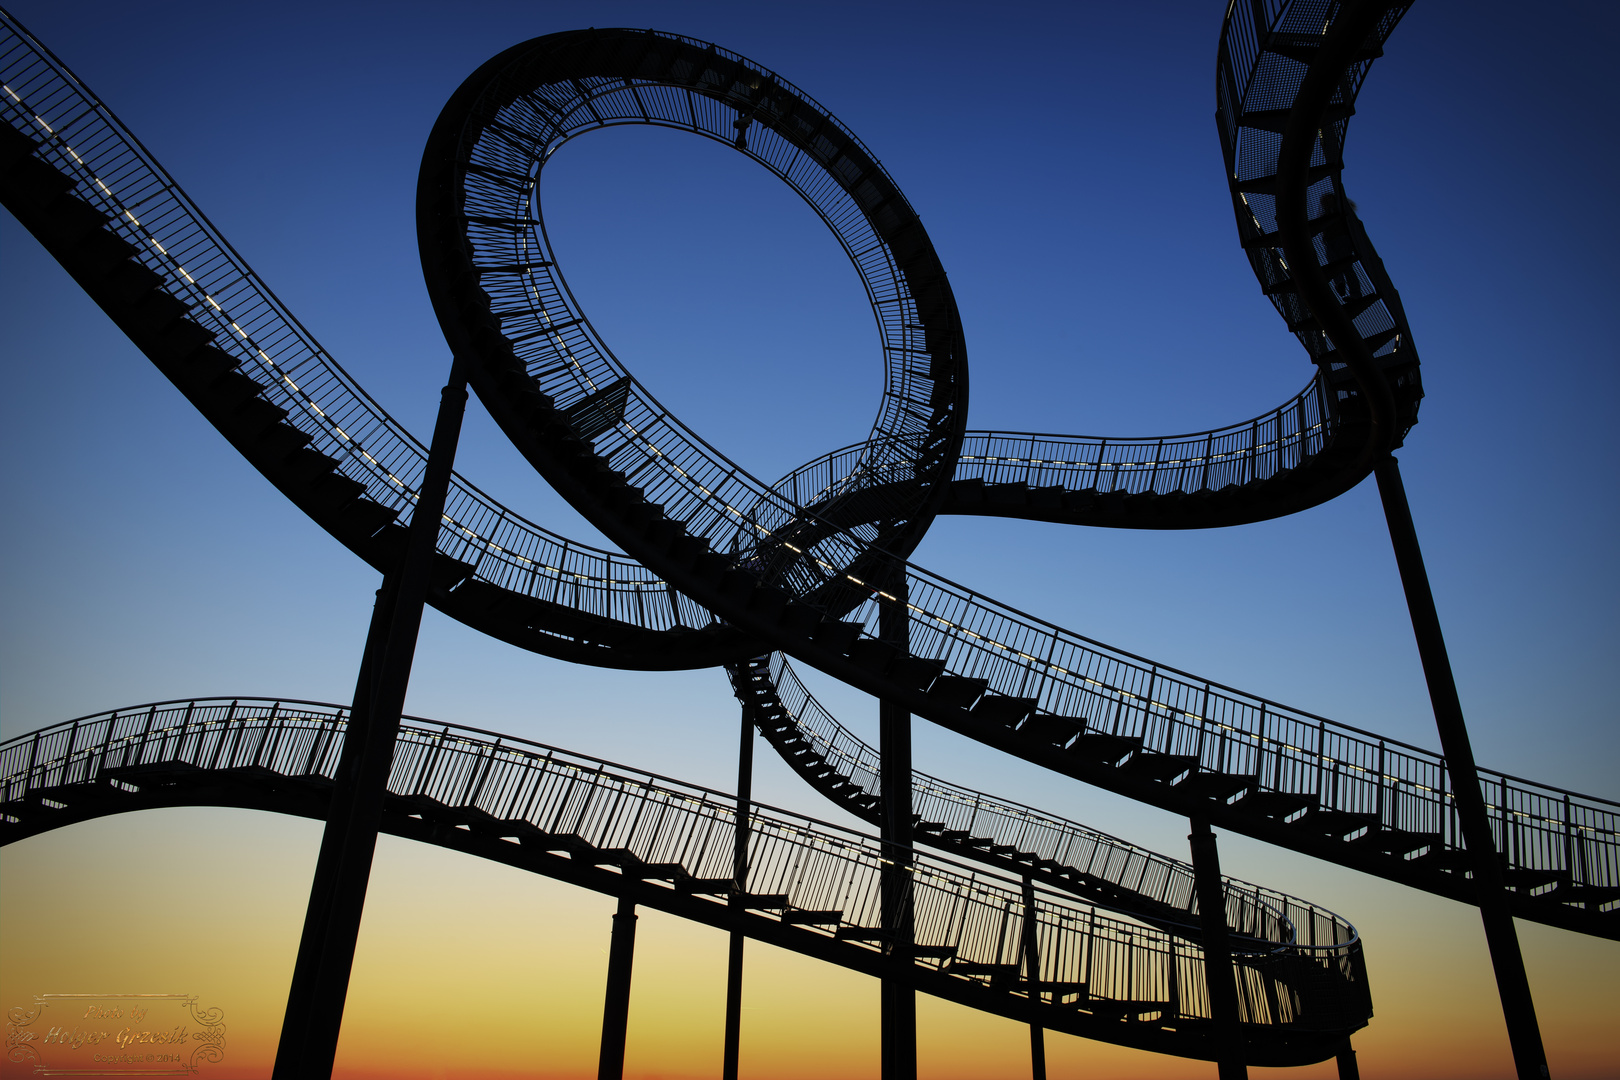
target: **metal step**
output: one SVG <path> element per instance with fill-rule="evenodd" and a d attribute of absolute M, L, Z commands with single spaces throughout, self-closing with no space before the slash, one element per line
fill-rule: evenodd
<path fill-rule="evenodd" d="M 1167 782 L 1195 767 L 1197 763 L 1197 758 L 1187 755 L 1140 752 L 1122 766 L 1123 771 L 1133 775 L 1144 776 L 1153 780 Z"/>
<path fill-rule="evenodd" d="M 1195 770 L 1176 784 L 1177 790 L 1225 802 L 1239 794 L 1251 790 L 1258 785 L 1258 777 L 1253 775 L 1232 774 L 1202 770 Z"/>
<path fill-rule="evenodd" d="M 943 705 L 965 709 L 969 709 L 984 693 L 988 684 L 986 679 L 945 674 L 938 677 L 929 691 L 929 696 Z"/>
<path fill-rule="evenodd" d="M 994 982 L 1013 981 L 1019 977 L 1020 967 L 1016 964 L 986 963 L 956 959 L 945 968 L 946 973 L 974 977 L 988 977 Z"/>
<path fill-rule="evenodd" d="M 986 695 L 979 700 L 972 710 L 973 719 L 988 723 L 1010 727 L 1018 724 L 1033 713 L 1038 703 L 1035 698 L 995 695 Z"/>
<path fill-rule="evenodd" d="M 1067 748 L 1069 753 L 1110 765 L 1116 765 L 1129 754 L 1139 751 L 1142 745 L 1141 738 L 1133 736 L 1122 736 L 1099 733 L 1086 733 L 1081 735 Z"/>
<path fill-rule="evenodd" d="M 781 912 L 780 921 L 787 924 L 808 925 L 839 925 L 842 921 L 842 911 L 824 911 L 792 909 Z"/>
<path fill-rule="evenodd" d="M 1035 713 L 1027 718 L 1019 729 L 1019 734 L 1045 744 L 1064 745 L 1081 730 L 1081 725 L 1072 718 L 1040 713 Z"/>

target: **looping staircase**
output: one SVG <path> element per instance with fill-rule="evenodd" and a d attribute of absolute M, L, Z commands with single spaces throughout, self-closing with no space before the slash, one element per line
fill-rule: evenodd
<path fill-rule="evenodd" d="M 423 257 L 440 322 L 491 414 L 540 472 L 629 556 L 583 547 L 531 524 L 456 476 L 439 530 L 429 602 L 463 623 L 534 652 L 606 667 L 677 669 L 730 663 L 740 699 L 795 769 L 855 813 L 872 814 L 871 754 L 797 692 L 786 662 L 748 663 L 774 649 L 999 750 L 1156 806 L 1464 902 L 1474 900 L 1444 758 L 1092 642 L 903 561 L 937 513 L 996 514 L 1111 527 L 1194 528 L 1258 520 L 1312 506 L 1351 487 L 1410 430 L 1423 392 L 1401 303 L 1339 181 L 1345 125 L 1368 67 L 1405 8 L 1393 4 L 1342 73 L 1320 63 L 1332 27 L 1314 6 L 1256 0 L 1230 4 L 1218 64 L 1218 123 L 1241 239 L 1262 287 L 1318 369 L 1291 402 L 1245 423 L 1186 436 L 1114 439 L 966 431 L 966 355 L 954 299 L 920 219 L 864 144 L 791 83 L 713 45 L 659 32 L 592 30 L 537 39 L 520 88 L 482 72 L 448 106 L 428 151 L 443 183 L 424 194 Z M 569 295 L 535 216 L 539 164 L 563 141 L 614 123 L 659 124 L 732 144 L 815 204 L 850 252 L 879 313 L 887 388 L 872 438 L 766 485 L 722 457 L 653 399 L 603 346 Z M 110 111 L 8 15 L 0 16 L 0 200 L 234 447 L 318 524 L 380 571 L 399 564 L 427 455 L 317 344 Z M 994 830 L 960 814 L 986 797 L 919 776 L 926 842 L 1042 884 L 1042 971 L 1019 974 L 1016 890 L 1004 875 L 918 854 L 919 920 L 940 918 L 910 962 L 933 993 L 1091 1037 L 1206 1057 L 1201 966 L 1179 865 L 1026 808 L 999 802 Z M 513 742 L 487 733 L 407 727 L 397 751 L 389 828 L 653 903 L 872 972 L 895 959 L 875 919 L 787 874 L 735 883 L 706 845 L 729 830 L 722 796 Z M 8 838 L 98 812 L 195 800 L 318 813 L 339 710 L 151 706 L 138 733 L 125 713 L 48 730 L 6 748 Z M 1254 1064 L 1314 1061 L 1368 1015 L 1358 947 L 1341 921 L 1280 895 L 1229 882 L 1227 915 L 1244 934 L 1238 966 Z M 1620 805 L 1488 771 L 1481 774 L 1516 916 L 1620 939 Z M 850 886 L 882 861 L 873 841 L 797 819 L 781 826 L 781 851 L 836 868 Z M 563 782 L 601 816 L 557 829 L 483 793 L 492 775 L 511 793 Z M 603 808 L 609 788 L 686 824 L 681 852 Z M 1304 193 L 1315 268 L 1290 263 L 1277 206 Z M 1311 318 L 1299 290 L 1325 278 L 1356 343 Z M 1302 128 L 1316 140 L 1301 178 L 1278 166 L 1285 135 Z M 1295 100 L 1313 70 L 1338 79 L 1313 116 Z M 1037 819 L 1064 854 L 1015 830 Z M 1079 867 L 1079 842 L 1120 861 Z M 1380 435 L 1374 405 L 1389 395 L 1395 425 Z M 1131 913 L 1129 922 L 1098 916 L 1094 904 Z M 905 646 L 876 627 L 904 622 Z"/>

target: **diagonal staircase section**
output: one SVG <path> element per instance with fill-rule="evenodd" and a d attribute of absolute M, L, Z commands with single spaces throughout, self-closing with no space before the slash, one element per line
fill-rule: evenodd
<path fill-rule="evenodd" d="M 868 692 L 1012 754 L 1178 813 L 1204 815 L 1223 827 L 1467 902 L 1471 899 L 1445 762 L 1439 755 L 1302 712 L 1116 650 L 1040 621 L 913 566 L 903 593 L 875 586 L 895 565 L 858 534 L 814 527 L 812 547 L 795 550 L 787 535 L 817 518 L 713 453 L 634 387 L 592 399 L 626 375 L 613 368 L 561 400 L 538 390 L 508 338 L 563 324 L 530 311 L 505 321 L 488 314 L 489 287 L 539 256 L 513 252 L 513 225 L 533 212 L 513 191 L 468 218 L 502 239 L 448 285 L 451 310 L 473 312 L 487 404 L 543 473 L 634 558 L 586 549 L 533 527 L 458 478 L 442 525 L 432 603 L 461 621 L 530 650 L 603 666 L 670 668 L 749 658 L 768 642 Z M 394 565 L 423 453 L 319 348 L 111 113 L 9 17 L 0 18 L 0 198 L 244 456 L 335 537 L 380 569 Z M 1495 773 L 1482 774 L 1518 916 L 1616 937 L 1620 858 L 1614 803 Z M 1396 319 L 1399 299 L 1379 283 L 1379 265 L 1347 220 L 1358 278 Z M 881 607 L 899 605 L 908 615 L 913 654 L 901 655 L 871 632 Z M 624 101 L 625 84 L 585 83 L 590 107 Z M 1252 50 L 1245 63 L 1307 49 L 1302 40 L 1266 37 L 1285 51 Z M 948 375 L 952 353 L 935 341 L 927 365 Z M 1400 334 L 1378 346 L 1392 357 L 1411 344 Z M 707 84 L 697 95 L 709 109 L 725 92 Z M 1243 191 L 1243 206 L 1260 206 L 1259 191 Z M 580 411 L 587 399 L 611 406 Z"/>
<path fill-rule="evenodd" d="M 1191 866 L 1054 815 L 916 772 L 912 779 L 916 842 L 1072 893 L 1098 905 L 1136 917 L 1184 937 L 1199 938 L 1202 934 Z M 727 668 L 736 695 L 747 716 L 789 765 L 820 793 L 869 824 L 880 823 L 880 754 L 837 721 L 810 693 L 781 653 Z M 1274 953 L 1281 947 L 1348 941 L 1355 931 L 1336 915 L 1299 899 L 1227 877 L 1226 921 L 1239 953 Z"/>
<path fill-rule="evenodd" d="M 295 319 L 131 133 L 78 79 L 7 14 L 0 14 L 0 199 L 126 335 L 251 464 L 319 525 L 371 565 L 386 573 L 400 558 L 426 456 L 425 448 L 381 409 Z M 758 650 L 638 562 L 557 536 L 524 519 L 457 475 L 444 513 L 430 602 L 461 622 L 530 651 L 600 666 L 664 670 L 708 666 Z M 595 421 L 614 415 L 610 408 L 590 414 Z"/>
<path fill-rule="evenodd" d="M 1237 691 L 1092 642 L 889 555 L 837 521 L 824 521 L 719 455 L 635 384 L 621 425 L 584 440 L 565 417 L 581 392 L 551 378 L 558 345 L 536 346 L 528 329 L 565 315 L 538 300 L 525 311 L 495 313 L 492 298 L 516 293 L 503 278 L 507 244 L 471 233 L 452 244 L 428 231 L 422 237 L 435 302 L 452 347 L 476 357 L 471 382 L 497 422 L 547 480 L 606 535 L 728 623 L 855 687 L 1008 753 L 1165 809 L 1466 902 L 1472 899 L 1445 761 L 1437 755 Z M 702 98 L 731 102 L 752 77 L 744 60 L 702 53 L 685 69 L 681 42 L 650 42 L 637 30 L 594 33 L 553 72 L 542 64 L 528 69 L 555 107 L 542 115 L 508 83 L 469 84 L 467 101 L 487 91 L 475 113 L 448 106 L 438 144 L 452 155 L 432 171 L 465 179 L 436 186 L 435 220 L 529 206 L 536 159 L 525 158 L 490 125 L 531 132 L 536 145 L 553 145 L 604 117 L 629 119 L 639 107 L 632 74 L 661 86 L 668 70 L 701 71 Z M 1618 932 L 1613 905 L 1589 903 L 1590 888 L 1613 885 L 1614 805 L 1498 775 L 1484 778 L 1504 831 L 1510 860 L 1516 915 L 1610 937 Z M 1356 461 L 1377 450 L 1364 401 L 1343 390 L 1335 445 Z M 601 385 L 628 374 L 594 338 L 569 342 L 569 355 Z M 852 151 L 797 143 L 800 130 L 784 122 L 780 139 L 834 172 Z M 885 608 L 909 622 L 910 653 L 902 653 L 874 633 Z M 523 184 L 485 182 L 497 165 L 510 176 L 520 164 L 531 171 Z M 1391 356 L 1411 343 L 1398 335 L 1379 344 L 1374 356 Z M 1318 359 L 1332 371 L 1338 362 L 1317 330 Z M 1576 867 L 1586 844 L 1597 856 Z"/>
<path fill-rule="evenodd" d="M 1143 922 L 1108 915 L 1064 892 L 1040 889 L 1027 909 L 1019 879 L 921 853 L 912 855 L 916 945 L 901 953 L 880 930 L 879 878 L 887 857 L 878 839 L 757 804 L 750 806 L 748 880 L 734 879 L 735 797 L 571 752 L 481 730 L 412 719 L 402 726 L 394 754 L 383 827 L 391 833 L 515 865 L 873 975 L 905 970 L 919 990 L 1014 1019 L 1141 1049 L 1211 1059 L 1216 1054 L 1199 945 Z M 0 842 L 9 843 L 77 821 L 160 806 L 225 805 L 322 817 L 347 726 L 343 708 L 311 702 L 238 698 L 164 702 L 80 718 L 0 744 Z M 1371 1015 L 1360 943 L 1352 929 L 1342 943 L 1245 955 L 1238 980 L 1247 1057 L 1255 1065 L 1296 1065 L 1325 1059 Z M 1022 950 L 1024 920 L 1036 922 L 1041 966 L 1031 971 Z"/>

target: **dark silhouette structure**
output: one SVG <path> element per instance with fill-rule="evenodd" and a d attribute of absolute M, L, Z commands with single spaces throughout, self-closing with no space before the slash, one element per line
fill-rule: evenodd
<path fill-rule="evenodd" d="M 458 88 L 429 136 L 418 185 L 418 234 L 428 291 L 454 357 L 430 448 L 413 441 L 313 340 L 106 107 L 9 16 L 0 21 L 0 199 L 227 439 L 305 513 L 384 575 L 352 705 L 183 702 L 82 719 L 0 747 L 7 840 L 99 813 L 196 802 L 255 806 L 327 819 L 277 1061 L 278 1078 L 329 1074 L 378 829 L 502 860 L 621 897 L 603 1032 L 602 1076 L 621 1068 L 635 905 L 656 907 L 732 933 L 725 1073 L 736 1074 L 744 937 L 761 939 L 882 978 L 885 1076 L 915 1075 L 915 993 L 921 990 L 1029 1023 L 1038 1075 L 1045 1028 L 1219 1062 L 1221 1074 L 1335 1058 L 1353 1075 L 1349 1038 L 1371 1015 L 1359 940 L 1345 921 L 1290 897 L 1220 878 L 1213 828 L 1223 828 L 1481 907 L 1521 1076 L 1546 1075 L 1512 918 L 1620 938 L 1620 846 L 1616 804 L 1475 768 L 1394 458 L 1422 400 L 1417 354 L 1399 297 L 1343 195 L 1341 147 L 1357 90 L 1406 5 L 1354 2 L 1319 7 L 1258 0 L 1230 5 L 1218 55 L 1217 116 L 1240 236 L 1259 281 L 1317 368 L 1300 394 L 1253 420 L 1195 434 L 1128 440 L 966 430 L 966 349 L 948 279 L 916 213 L 872 153 L 818 103 L 779 76 L 715 45 L 650 30 L 588 30 L 539 37 L 495 56 Z M 637 384 L 574 303 L 540 226 L 539 173 L 566 140 L 617 123 L 666 126 L 723 142 L 777 175 L 815 208 L 849 253 L 878 313 L 886 388 L 871 437 L 766 484 L 721 456 Z M 1266 519 L 1323 503 L 1377 473 L 1440 731 L 1444 757 L 1188 675 L 1047 624 L 905 562 L 938 513 L 993 514 L 1125 529 L 1205 528 Z M 727 664 L 746 724 L 736 799 L 479 732 L 400 722 L 422 608 L 429 603 L 470 626 L 534 652 L 599 666 L 658 670 Z M 1191 867 L 1071 823 L 912 772 L 909 747 L 913 715 L 1043 766 L 1189 818 Z M 525 521 L 452 471 L 467 386 L 536 469 L 626 555 L 583 547 Z M 751 804 L 751 726 L 822 793 L 880 829 L 875 840 Z M 882 701 L 879 751 L 856 741 L 802 689 L 786 655 L 836 676 Z M 569 812 L 540 794 L 565 781 L 618 807 L 659 806 L 659 829 L 627 832 L 621 811 Z"/>
<path fill-rule="evenodd" d="M 636 906 L 660 910 L 884 979 L 903 968 L 913 989 L 1041 1027 L 1162 1052 L 1215 1057 L 1196 919 L 1110 914 L 1076 888 L 1059 888 L 983 865 L 917 850 L 909 853 L 915 943 L 908 956 L 891 949 L 884 888 L 894 849 L 881 839 L 755 803 L 749 805 L 750 892 L 738 894 L 732 869 L 739 821 L 735 797 L 549 746 L 481 730 L 405 717 L 397 729 L 392 771 L 378 823 L 384 832 L 481 856 L 618 897 L 608 969 L 602 1062 L 604 1076 L 620 1068 Z M 99 816 L 165 806 L 222 805 L 326 818 L 350 731 L 349 709 L 320 703 L 239 698 L 155 703 L 65 722 L 0 745 L 5 843 Z M 1254 1064 L 1287 1065 L 1326 1059 L 1365 1021 L 1370 1009 L 1359 942 L 1348 923 L 1301 901 L 1228 879 L 1226 907 L 1247 921 L 1232 934 L 1233 968 Z M 1096 858 L 1151 883 L 1192 870 L 1097 835 Z M 1143 910 L 1166 910 L 1141 893 Z"/>

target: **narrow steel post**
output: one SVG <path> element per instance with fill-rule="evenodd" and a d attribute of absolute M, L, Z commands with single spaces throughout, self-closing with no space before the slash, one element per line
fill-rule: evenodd
<path fill-rule="evenodd" d="M 1336 1057 L 1338 1072 L 1338 1080 L 1360 1080 L 1356 1055 L 1348 1038 L 1337 1052 Z"/>
<path fill-rule="evenodd" d="M 1032 878 L 1025 876 L 1022 883 L 1024 910 L 1022 939 L 1028 996 L 1032 1005 L 1037 1007 L 1043 1003 L 1040 974 L 1039 936 Z M 1046 1061 L 1043 1025 L 1033 1016 L 1030 1022 L 1032 1080 L 1046 1080 Z"/>
<path fill-rule="evenodd" d="M 1523 1080 L 1541 1080 L 1549 1076 L 1542 1039 L 1505 888 L 1502 871 L 1438 615 L 1396 458 L 1389 457 L 1374 469 L 1406 598 L 1466 848 L 1518 1076 Z"/>
<path fill-rule="evenodd" d="M 614 916 L 608 966 L 598 1076 L 600 1080 L 622 1080 L 637 917 L 634 902 L 621 896 Z"/>
<path fill-rule="evenodd" d="M 1225 910 L 1225 902 L 1216 839 L 1206 819 L 1190 818 L 1192 830 L 1189 838 L 1202 931 L 1206 978 L 1216 1042 L 1219 1049 L 1218 1072 L 1220 1080 L 1246 1080 L 1248 1075 L 1244 1055 L 1244 1041 L 1239 1025 L 1239 1012 Z"/>
<path fill-rule="evenodd" d="M 883 1080 L 916 1080 L 916 1018 L 915 995 L 910 976 L 914 936 L 913 901 L 911 889 L 912 798 L 911 714 L 897 702 L 879 700 L 882 837 L 886 858 L 880 885 L 886 946 L 891 962 L 881 984 L 881 1073 Z M 903 564 L 890 575 L 888 591 L 898 600 L 879 604 L 879 639 L 909 653 L 909 620 Z"/>
<path fill-rule="evenodd" d="M 378 590 L 335 776 L 335 781 L 313 878 L 275 1063 L 275 1077 L 300 1075 L 300 1059 L 308 1037 L 312 984 L 319 974 L 342 853 L 344 832 L 342 825 L 352 813 L 357 765 L 365 742 L 365 721 L 369 713 L 374 669 L 387 637 L 397 591 L 397 575 L 389 575 Z"/>
<path fill-rule="evenodd" d="M 733 860 L 734 882 L 731 905 L 738 917 L 744 912 L 748 881 L 748 848 L 754 740 L 753 706 L 743 705 L 739 748 L 736 819 Z M 735 927 L 730 934 L 728 961 L 723 1066 L 723 1080 L 738 1080 L 741 1000 L 745 935 Z"/>
<path fill-rule="evenodd" d="M 320 858 L 327 862 L 324 876 L 318 865 L 316 878 L 325 895 L 312 894 L 273 1074 L 274 1080 L 322 1080 L 331 1074 L 398 727 L 411 670 L 467 397 L 465 364 L 457 357 L 444 387 L 424 475 L 408 535 L 404 560 L 377 605 L 342 756 L 350 765 L 344 798 L 335 791 Z"/>

